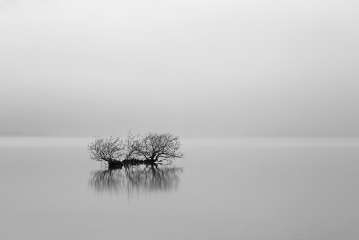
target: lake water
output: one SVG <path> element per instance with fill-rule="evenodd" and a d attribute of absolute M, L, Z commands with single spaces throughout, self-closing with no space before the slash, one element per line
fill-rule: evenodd
<path fill-rule="evenodd" d="M 358 187 L 359 183 L 359 140 L 351 139 L 184 139 L 182 150 L 186 157 L 175 161 L 173 166 L 168 166 L 156 175 L 149 175 L 141 169 L 129 176 L 120 171 L 108 173 L 102 164 L 89 159 L 87 148 L 90 139 L 43 138 L 0 138 L 0 239 L 167 239 L 271 239 L 275 240 L 302 239 L 359 239 Z"/>

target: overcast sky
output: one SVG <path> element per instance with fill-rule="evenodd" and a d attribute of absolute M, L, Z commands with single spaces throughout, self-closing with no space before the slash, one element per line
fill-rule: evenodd
<path fill-rule="evenodd" d="M 159 0 L 103 1 L 85 0 L 0 0 L 0 134 L 70 136 L 121 135 L 130 131 L 168 131 L 185 136 L 298 136 L 302 137 L 359 136 L 359 66 L 359 2 L 352 0 L 337 1 L 308 0 L 274 1 L 262 0 Z"/>

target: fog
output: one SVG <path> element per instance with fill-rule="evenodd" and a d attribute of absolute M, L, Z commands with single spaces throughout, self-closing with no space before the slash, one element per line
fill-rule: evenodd
<path fill-rule="evenodd" d="M 47 1 L 0 0 L 0 135 L 90 136 L 125 134 L 129 131 L 168 131 L 187 137 L 285 136 L 292 137 L 359 137 L 358 87 L 359 35 L 357 28 L 359 20 L 359 3 L 355 1 L 325 1 L 314 0 L 272 1 L 187 0 L 147 1 L 142 0 L 126 1 L 105 1 L 81 0 Z"/>

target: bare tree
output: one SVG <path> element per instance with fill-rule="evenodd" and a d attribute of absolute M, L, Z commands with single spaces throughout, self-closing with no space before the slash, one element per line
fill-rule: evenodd
<path fill-rule="evenodd" d="M 97 139 L 92 143 L 89 146 L 90 155 L 92 159 L 99 161 L 105 161 L 109 162 L 116 161 L 120 161 L 121 157 L 125 155 L 126 153 L 125 154 L 126 147 L 121 138 L 115 137 L 109 137 L 111 138 L 101 139 Z"/>
<path fill-rule="evenodd" d="M 135 165 L 147 163 L 158 163 L 166 160 L 183 157 L 183 154 L 179 152 L 180 144 L 179 138 L 170 134 L 158 134 L 150 133 L 142 137 L 129 134 L 126 139 L 116 138 L 97 139 L 89 145 L 89 149 L 91 158 L 100 161 L 105 161 L 109 163 L 109 167 L 119 167 L 123 165 Z"/>
<path fill-rule="evenodd" d="M 129 133 L 125 141 L 126 148 L 126 152 L 125 159 L 128 160 L 135 159 L 139 159 L 140 157 L 138 149 L 138 147 L 140 144 L 141 140 L 139 136 L 134 135 L 131 133 Z"/>
<path fill-rule="evenodd" d="M 140 142 L 136 142 L 138 143 L 134 145 L 136 153 L 140 155 L 147 161 L 156 162 L 160 162 L 164 160 L 172 159 L 176 158 L 180 158 L 184 155 L 179 152 L 180 144 L 179 138 L 170 134 L 158 134 L 150 133 L 143 137 Z"/>

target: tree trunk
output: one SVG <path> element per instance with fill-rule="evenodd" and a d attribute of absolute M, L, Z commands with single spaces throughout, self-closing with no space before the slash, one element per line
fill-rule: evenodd
<path fill-rule="evenodd" d="M 123 164 L 121 161 L 108 161 L 108 168 L 111 169 L 115 169 L 122 168 Z"/>

